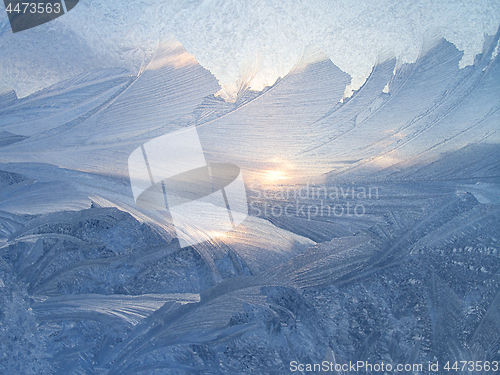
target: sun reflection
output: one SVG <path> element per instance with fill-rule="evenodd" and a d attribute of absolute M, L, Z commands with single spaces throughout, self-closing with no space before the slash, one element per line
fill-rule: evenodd
<path fill-rule="evenodd" d="M 209 230 L 211 231 L 206 231 L 207 236 L 210 238 L 226 238 L 228 237 L 227 232 L 219 231 Z"/>
<path fill-rule="evenodd" d="M 268 182 L 276 182 L 280 180 L 283 180 L 287 178 L 285 172 L 281 170 L 265 170 L 264 173 L 264 179 Z"/>
<path fill-rule="evenodd" d="M 291 179 L 294 173 L 295 169 L 295 165 L 286 160 L 278 158 L 272 158 L 258 173 L 258 177 L 259 183 L 266 186 L 270 186 L 279 185 L 284 183 L 288 183 Z"/>

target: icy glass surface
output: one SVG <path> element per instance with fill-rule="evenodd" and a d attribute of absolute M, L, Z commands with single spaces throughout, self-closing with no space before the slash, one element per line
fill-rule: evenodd
<path fill-rule="evenodd" d="M 437 41 L 443 37 L 464 53 L 460 60 L 460 68 L 473 64 L 475 56 L 482 51 L 485 34 L 494 35 L 500 21 L 500 12 L 497 0 L 438 2 L 430 0 L 410 1 L 335 1 L 323 0 L 310 2 L 253 0 L 242 2 L 237 0 L 195 1 L 187 0 L 167 2 L 158 0 L 106 1 L 81 0 L 78 10 L 38 28 L 35 36 L 23 34 L 10 35 L 6 13 L 1 13 L 0 46 L 3 57 L 0 69 L 5 73 L 0 90 L 15 89 L 21 97 L 78 73 L 102 66 L 123 66 L 135 72 L 140 71 L 154 52 L 156 43 L 173 34 L 200 65 L 215 75 L 221 86 L 220 95 L 234 102 L 241 87 L 261 90 L 287 74 L 299 63 L 307 46 L 320 47 L 337 66 L 352 77 L 352 83 L 346 90 L 347 97 L 362 85 L 376 64 L 395 57 L 399 64 L 414 62 Z M 45 55 L 34 57 L 33 50 Z M 50 55 L 51 69 L 41 63 L 47 64 Z"/>
<path fill-rule="evenodd" d="M 349 363 L 412 365 L 412 374 L 454 374 L 453 364 L 466 360 L 469 373 L 496 374 L 500 368 L 500 7 L 497 1 L 442 2 L 244 1 L 80 1 L 69 13 L 32 29 L 12 34 L 4 6 L 0 4 L 0 374 L 300 374 L 299 365 L 328 363 L 329 371 L 304 372 L 342 374 L 395 372 L 346 368 Z"/>

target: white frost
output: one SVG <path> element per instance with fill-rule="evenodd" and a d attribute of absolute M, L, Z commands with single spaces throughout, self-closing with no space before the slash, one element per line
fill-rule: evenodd
<path fill-rule="evenodd" d="M 82 40 L 80 51 L 83 45 L 90 46 L 92 53 L 84 58 L 87 68 L 93 65 L 89 59 L 95 59 L 95 65 L 125 66 L 137 72 L 151 54 L 157 41 L 173 34 L 202 66 L 210 70 L 217 78 L 222 88 L 219 94 L 231 101 L 243 86 L 259 91 L 290 72 L 300 60 L 305 47 L 312 45 L 320 47 L 337 66 L 352 76 L 352 83 L 346 90 L 346 97 L 362 85 L 376 63 L 395 56 L 400 63 L 414 62 L 433 40 L 443 37 L 465 52 L 459 67 L 472 64 L 476 55 L 481 52 L 485 34 L 494 34 L 500 22 L 500 8 L 496 0 L 439 2 L 430 0 L 378 1 L 319 0 L 312 2 L 251 0 L 243 2 L 236 0 L 219 0 L 166 2 L 159 0 L 133 0 L 125 2 L 116 0 L 84 0 L 71 12 L 48 25 L 47 30 L 57 28 L 70 35 L 78 35 Z M 23 86 L 22 79 L 39 82 L 34 89 L 40 89 L 40 81 L 53 84 L 59 74 L 68 75 L 66 59 L 70 59 L 71 70 L 77 71 L 74 60 L 69 58 L 69 43 L 44 45 L 45 50 L 52 49 L 51 54 L 57 63 L 49 71 L 30 66 L 24 61 L 18 69 L 29 70 L 29 74 L 21 74 L 13 63 L 23 57 L 22 52 L 8 49 L 7 38 L 15 39 L 18 46 L 34 35 L 28 32 L 13 35 L 5 32 L 0 37 L 0 70 L 4 73 L 8 67 L 9 75 L 2 75 L 0 90 L 12 87 Z M 29 88 L 22 87 L 20 97 L 29 94 Z M 36 29 L 43 32 L 44 25 Z"/>

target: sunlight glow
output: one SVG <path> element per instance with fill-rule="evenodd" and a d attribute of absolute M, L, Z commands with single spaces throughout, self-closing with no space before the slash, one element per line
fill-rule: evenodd
<path fill-rule="evenodd" d="M 279 185 L 286 181 L 289 181 L 292 177 L 295 169 L 295 165 L 286 160 L 277 157 L 270 160 L 266 163 L 267 165 L 258 172 L 258 178 L 260 183 L 267 186 Z"/>
<path fill-rule="evenodd" d="M 273 182 L 285 179 L 287 178 L 285 172 L 280 170 L 265 170 L 264 173 L 264 179 L 268 181 L 269 182 Z"/>

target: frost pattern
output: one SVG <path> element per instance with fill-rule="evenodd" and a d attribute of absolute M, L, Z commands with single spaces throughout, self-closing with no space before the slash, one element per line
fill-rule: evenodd
<path fill-rule="evenodd" d="M 460 67 L 472 64 L 476 55 L 481 52 L 485 34 L 494 35 L 500 22 L 500 8 L 495 0 L 442 2 L 428 0 L 412 1 L 373 1 L 320 0 L 313 2 L 251 0 L 244 2 L 233 0 L 163 2 L 159 0 L 124 1 L 82 0 L 75 10 L 51 23 L 37 28 L 38 37 L 31 33 L 11 35 L 4 19 L 0 23 L 0 51 L 3 56 L 0 69 L 9 74 L 3 75 L 0 90 L 15 88 L 21 97 L 58 81 L 61 75 L 67 78 L 91 66 L 109 67 L 122 66 L 137 72 L 153 53 L 157 41 L 171 35 L 175 36 L 203 67 L 211 71 L 217 78 L 222 88 L 220 94 L 223 98 L 234 101 L 239 90 L 247 86 L 254 90 L 262 90 L 290 72 L 300 60 L 305 47 L 312 45 L 321 48 L 336 65 L 352 77 L 352 82 L 346 90 L 346 97 L 362 85 L 375 64 L 395 56 L 401 63 L 415 62 L 419 55 L 432 46 L 433 41 L 443 37 L 464 51 Z M 37 46 L 48 56 L 55 56 L 57 63 L 49 69 L 44 69 L 24 51 L 17 50 L 17 45 L 29 46 L 28 51 L 33 51 Z"/>

